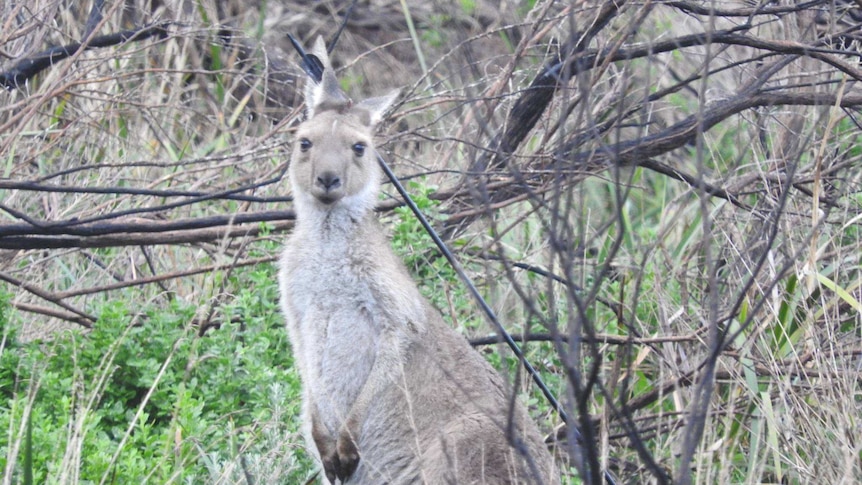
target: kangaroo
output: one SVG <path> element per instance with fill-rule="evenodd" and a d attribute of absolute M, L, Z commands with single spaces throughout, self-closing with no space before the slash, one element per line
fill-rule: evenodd
<path fill-rule="evenodd" d="M 306 86 L 307 120 L 298 126 L 289 171 L 298 221 L 284 247 L 279 270 L 280 301 L 303 387 L 303 430 L 310 449 L 322 463 L 326 483 L 363 484 L 498 484 L 525 483 L 560 484 L 560 475 L 536 427 L 519 401 L 508 397 L 503 379 L 457 332 L 447 326 L 438 311 L 423 298 L 399 258 L 394 253 L 373 211 L 382 177 L 372 139 L 376 125 L 398 96 L 398 91 L 354 104 L 340 89 L 320 37 L 311 51 L 324 65 L 323 81 Z"/>

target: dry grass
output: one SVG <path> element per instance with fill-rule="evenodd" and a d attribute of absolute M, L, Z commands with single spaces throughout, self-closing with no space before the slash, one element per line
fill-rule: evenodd
<path fill-rule="evenodd" d="M 504 6 L 482 1 L 409 5 L 417 33 L 411 38 L 400 3 L 371 1 L 358 6 L 334 54 L 350 92 L 358 97 L 404 85 L 404 98 L 383 134 L 385 154 L 401 176 L 438 187 L 436 198 L 445 200 L 439 222 L 513 332 L 559 333 L 568 340 L 527 346 L 577 422 L 593 438 L 596 462 L 630 482 L 663 481 L 662 470 L 681 483 L 862 481 L 859 366 L 862 350 L 858 107 L 862 105 L 855 62 L 856 13 L 824 2 L 804 10 L 733 16 L 752 5 L 727 1 L 727 15 L 712 20 L 677 5 L 586 3 Z M 77 53 L 0 97 L 0 152 L 3 225 L 89 220 L 88 233 L 39 227 L 43 240 L 69 248 L 3 249 L 0 269 L 29 338 L 44 338 L 63 326 L 81 329 L 100 305 L 117 299 L 163 306 L 175 299 L 201 308 L 198 319 L 206 320 L 237 291 L 209 271 L 272 259 L 280 233 L 291 228 L 290 200 L 284 175 L 290 127 L 302 115 L 295 91 L 300 78 L 285 38 L 287 31 L 305 40 L 333 33 L 347 6 L 337 3 L 207 1 L 187 4 L 136 1 L 130 10 L 108 1 L 97 33 L 113 32 L 157 20 L 174 20 L 166 37 Z M 45 48 L 82 39 L 90 3 L 40 1 L 1 6 L 0 49 L 4 68 Z M 567 64 L 532 130 L 508 152 L 499 142 L 521 119 L 510 114 L 539 71 L 557 52 L 578 54 L 584 65 Z M 463 291 L 451 282 L 425 281 L 458 323 L 484 334 Z M 660 51 L 664 43 L 706 31 L 715 41 Z M 537 417 L 552 415 L 539 399 L 533 402 Z M 756 27 L 725 35 L 751 18 Z"/>

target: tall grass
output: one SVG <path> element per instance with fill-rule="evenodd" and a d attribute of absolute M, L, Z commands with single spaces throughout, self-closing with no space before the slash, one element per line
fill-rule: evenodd
<path fill-rule="evenodd" d="M 590 456 L 625 482 L 771 483 L 854 482 L 862 480 L 859 373 L 862 302 L 858 96 L 851 46 L 838 41 L 860 27 L 842 7 L 761 5 L 744 16 L 720 15 L 728 5 L 697 14 L 697 4 L 451 2 L 359 5 L 333 56 L 356 97 L 402 85 L 404 98 L 381 135 L 383 152 L 462 260 L 510 331 L 525 339 L 526 354 L 564 403 L 573 421 L 564 426 L 503 347 L 476 345 L 518 388 L 543 430 L 554 437 L 568 483 L 590 482 Z M 298 432 L 299 387 L 277 307 L 273 259 L 290 224 L 290 196 L 284 176 L 290 131 L 303 110 L 294 97 L 300 81 L 283 35 L 286 28 L 304 40 L 333 33 L 347 6 L 300 2 L 247 2 L 204 0 L 186 9 L 141 2 L 107 2 L 99 35 L 162 18 L 176 21 L 166 37 L 79 53 L 0 97 L 1 228 L 36 221 L 32 241 L 69 239 L 74 245 L 0 250 L 0 325 L 0 465 L 4 483 L 303 483 L 316 475 Z M 428 298 L 470 339 L 491 332 L 445 261 L 385 185 L 380 209 L 396 247 Z M 82 38 L 91 3 L 46 2 L 1 5 L 0 50 L 15 58 Z M 534 104 L 518 104 L 544 88 L 550 101 L 516 147 L 501 143 Z M 712 122 L 711 114 L 737 100 L 762 75 L 761 92 L 779 101 L 747 107 Z M 548 83 L 526 88 L 559 53 L 565 62 Z M 63 231 L 89 219 L 87 230 L 125 223 L 129 229 L 91 235 Z M 671 39 L 688 40 L 708 31 L 713 41 L 657 50 Z M 830 95 L 829 102 L 789 103 L 786 98 Z M 574 447 L 575 426 L 591 437 L 583 447 Z M 193 225 L 220 216 L 225 222 L 205 227 Z M 718 35 L 740 25 L 737 38 Z M 45 221 L 62 221 L 69 226 L 46 228 Z M 160 229 L 179 220 L 189 226 Z"/>

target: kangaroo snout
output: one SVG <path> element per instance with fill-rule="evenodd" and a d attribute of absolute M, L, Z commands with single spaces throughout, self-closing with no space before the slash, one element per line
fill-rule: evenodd
<path fill-rule="evenodd" d="M 341 183 L 340 177 L 336 174 L 332 172 L 325 172 L 316 177 L 316 183 L 327 192 L 340 187 Z"/>

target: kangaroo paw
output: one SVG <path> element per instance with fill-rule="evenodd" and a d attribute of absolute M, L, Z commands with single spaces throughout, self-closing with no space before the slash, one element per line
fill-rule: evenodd
<path fill-rule="evenodd" d="M 337 461 L 336 476 L 343 482 L 352 476 L 357 468 L 360 458 L 357 446 L 351 434 L 345 430 L 342 430 L 337 441 L 336 447 L 337 451 Z"/>
<path fill-rule="evenodd" d="M 337 476 L 337 471 L 340 468 L 339 459 L 334 446 L 323 448 L 318 445 L 318 449 L 324 472 L 330 484 L 334 484 Z"/>

